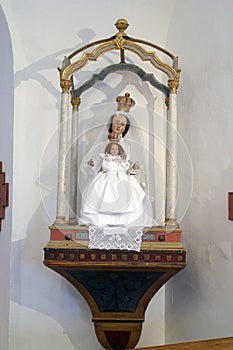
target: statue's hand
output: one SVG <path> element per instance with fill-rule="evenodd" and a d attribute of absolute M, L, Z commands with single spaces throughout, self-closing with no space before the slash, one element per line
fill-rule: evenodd
<path fill-rule="evenodd" d="M 91 167 L 95 167 L 93 166 L 95 165 L 93 160 L 91 158 L 88 162 L 87 160 L 87 164 L 91 166 Z"/>
<path fill-rule="evenodd" d="M 140 163 L 136 162 L 132 165 L 132 169 L 137 170 L 139 169 L 139 164 Z"/>

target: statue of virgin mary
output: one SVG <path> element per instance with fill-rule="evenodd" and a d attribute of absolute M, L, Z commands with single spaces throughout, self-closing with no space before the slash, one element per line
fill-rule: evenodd
<path fill-rule="evenodd" d="M 90 158 L 86 160 L 87 173 L 89 174 L 89 179 L 82 194 L 82 205 L 80 213 L 79 224 L 83 225 L 103 227 L 148 227 L 153 226 L 154 222 L 152 206 L 148 195 L 145 190 L 145 182 L 138 180 L 139 175 L 143 173 L 143 166 L 136 157 L 140 152 L 135 149 L 140 147 L 140 140 L 132 129 L 136 128 L 135 121 L 129 113 L 130 108 L 135 105 L 135 101 L 131 98 L 128 92 L 123 96 L 119 96 L 115 99 L 118 104 L 118 108 L 110 118 L 105 135 L 103 135 L 103 141 L 93 145 L 91 150 L 88 155 Z M 121 147 L 123 156 L 119 154 L 106 154 L 106 146 L 109 142 L 117 144 Z M 129 142 L 126 137 L 131 134 L 131 141 L 133 136 L 133 143 Z"/>

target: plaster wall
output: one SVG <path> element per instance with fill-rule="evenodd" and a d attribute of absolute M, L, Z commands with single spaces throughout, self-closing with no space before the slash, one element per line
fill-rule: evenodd
<path fill-rule="evenodd" d="M 188 251 L 188 264 L 186 268 L 168 283 L 166 287 L 165 312 L 165 342 L 169 343 L 229 336 L 233 336 L 233 298 L 233 281 L 232 277 L 233 261 L 232 251 L 233 239 L 233 222 L 228 220 L 227 196 L 233 187 L 233 142 L 232 135 L 233 125 L 232 112 L 233 108 L 232 83 L 233 50 L 232 33 L 233 2 L 228 0 L 220 1 L 204 0 L 186 1 L 178 0 L 174 9 L 169 27 L 167 47 L 179 53 L 181 66 L 183 71 L 179 91 L 179 129 L 190 154 L 194 173 L 193 179 L 193 191 L 189 208 L 181 224 L 183 229 L 184 244 Z M 180 199 L 190 190 L 187 186 L 188 173 L 186 179 L 182 184 Z M 186 169 L 181 151 L 179 169 L 185 179 Z"/>
<path fill-rule="evenodd" d="M 10 256 L 11 242 L 12 220 L 12 188 L 13 143 L 13 60 L 10 34 L 7 22 L 1 7 L 0 5 L 0 27 L 1 37 L 5 39 L 0 41 L 1 63 L 0 73 L 1 74 L 0 85 L 0 103 L 1 107 L 0 120 L 0 161 L 2 161 L 2 171 L 5 172 L 5 182 L 9 184 L 10 193 L 9 196 L 9 207 L 5 207 L 5 218 L 2 222 L 0 236 L 0 284 L 1 288 L 0 299 L 0 349 L 8 350 L 9 320 L 9 301 L 10 279 Z"/>
<path fill-rule="evenodd" d="M 146 0 L 113 1 L 105 0 L 94 1 L 69 0 L 65 2 L 54 0 L 43 2 L 2 0 L 2 7 L 8 22 L 12 39 L 14 61 L 15 107 L 14 136 L 14 179 L 12 252 L 10 350 L 39 350 L 43 349 L 92 350 L 101 348 L 95 336 L 89 308 L 79 293 L 66 281 L 58 275 L 43 266 L 43 249 L 49 238 L 48 226 L 52 223 L 55 217 L 56 197 L 56 171 L 51 171 L 57 165 L 57 157 L 46 153 L 46 148 L 52 137 L 57 147 L 56 131 L 59 122 L 60 96 L 59 80 L 56 68 L 61 65 L 64 56 L 87 43 L 110 35 L 116 31 L 114 24 L 118 18 L 126 18 L 131 26 L 127 31 L 132 36 L 146 39 L 165 47 L 170 18 L 174 4 L 172 0 L 162 1 Z M 164 290 L 163 288 L 151 302 L 148 309 L 142 335 L 138 347 L 164 343 Z M 43 180 L 41 183 L 41 171 Z"/>
<path fill-rule="evenodd" d="M 190 174 L 186 176 L 186 165 L 181 151 L 179 169 L 183 181 L 180 194 L 179 216 L 184 233 L 184 244 L 188 250 L 188 266 L 166 285 L 166 308 L 163 289 L 152 300 L 147 311 L 141 339 L 138 346 L 143 346 L 232 335 L 232 296 L 233 292 L 232 273 L 232 222 L 227 221 L 227 192 L 232 190 L 232 93 L 232 70 L 233 50 L 231 36 L 233 9 L 231 0 L 146 1 L 75 1 L 69 0 L 65 2 L 52 0 L 45 2 L 2 0 L 2 8 L 8 23 L 12 40 L 14 61 L 15 91 L 14 154 L 14 180 L 12 254 L 10 350 L 42 349 L 93 350 L 100 348 L 93 331 L 90 312 L 85 302 L 72 286 L 58 275 L 43 266 L 43 249 L 49 238 L 47 227 L 55 218 L 55 205 L 56 173 L 50 172 L 50 165 L 58 160 L 47 154 L 43 174 L 44 183 L 40 183 L 41 164 L 46 148 L 59 123 L 60 93 L 58 74 L 56 70 L 65 55 L 91 41 L 108 36 L 116 31 L 113 25 L 118 18 L 125 17 L 131 25 L 126 32 L 135 37 L 145 38 L 162 46 L 180 56 L 180 64 L 183 70 L 179 91 L 179 129 L 191 157 L 194 173 L 191 203 L 184 217 L 184 208 L 187 202 L 186 194 L 190 192 Z M 0 306 L 2 310 L 0 334 L 0 348 L 7 349 L 8 319 L 10 234 L 11 230 L 11 209 L 9 208 L 0 234 L 1 264 L 5 268 L 0 275 L 1 293 Z M 9 147 L 2 157 L 9 183 L 12 179 L 12 152 L 13 96 L 9 84 L 8 94 L 1 95 L 1 104 L 5 105 L 11 118 L 4 121 L 8 133 L 1 131 L 0 143 L 7 141 Z M 0 24 L 5 31 L 3 52 L 11 52 L 9 32 L 3 15 Z M 11 68 L 5 63 L 5 71 L 10 77 Z"/>

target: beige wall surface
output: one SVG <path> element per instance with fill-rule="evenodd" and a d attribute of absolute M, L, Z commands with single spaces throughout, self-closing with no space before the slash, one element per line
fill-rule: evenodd
<path fill-rule="evenodd" d="M 91 350 L 99 349 L 100 345 L 96 339 L 89 309 L 82 297 L 68 282 L 43 266 L 43 249 L 49 238 L 48 226 L 52 223 L 55 217 L 56 201 L 57 151 L 57 131 L 60 109 L 60 88 L 57 67 L 61 65 L 64 56 L 89 42 L 113 35 L 116 31 L 114 24 L 118 18 L 126 18 L 130 25 L 127 31 L 129 35 L 155 42 L 164 47 L 174 1 L 102 1 L 61 1 L 33 2 L 24 0 L 19 3 L 13 0 L 2 0 L 2 7 L 8 23 L 13 47 L 15 96 L 14 147 L 14 183 L 13 206 L 14 210 L 12 240 L 11 304 L 10 313 L 10 350 L 42 349 Z M 146 314 L 146 320 L 139 345 L 164 344 L 164 288 L 151 302 Z"/>
<path fill-rule="evenodd" d="M 233 108 L 232 89 L 233 43 L 231 39 L 231 32 L 233 13 L 233 2 L 228 0 L 216 1 L 177 1 L 172 15 L 168 33 L 167 46 L 178 53 L 183 71 L 179 91 L 179 130 L 190 154 L 194 172 L 193 191 L 190 205 L 181 225 L 184 230 L 184 244 L 188 251 L 187 257 L 188 265 L 182 272 L 169 282 L 166 288 L 166 343 L 179 342 L 232 336 L 233 282 L 232 278 L 233 258 L 232 252 L 233 236 L 233 222 L 228 220 L 228 192 L 232 192 L 233 184 L 233 160 L 232 156 L 233 148 L 232 132 L 233 128 L 232 112 Z M 181 206 L 188 190 L 185 180 L 181 192 L 179 205 Z M 178 168 L 184 175 L 186 170 L 185 165 Z M 183 160 L 181 151 L 180 158 L 181 165 Z"/>
<path fill-rule="evenodd" d="M 232 191 L 233 151 L 232 128 L 232 69 L 233 51 L 230 28 L 233 11 L 233 1 L 167 0 L 117 0 L 77 0 L 36 2 L 25 0 L 18 2 L 14 0 L 2 0 L 2 15 L 7 21 L 4 25 L 10 33 L 3 36 L 9 50 L 12 41 L 14 65 L 14 159 L 13 225 L 11 248 L 11 261 L 10 350 L 63 350 L 96 350 L 101 348 L 95 336 L 90 312 L 84 300 L 70 284 L 58 275 L 43 266 L 43 249 L 49 238 L 48 226 L 54 221 L 56 201 L 57 129 L 59 121 L 60 95 L 59 79 L 57 69 L 66 55 L 89 42 L 115 34 L 114 22 L 119 18 L 126 18 L 130 25 L 127 31 L 129 35 L 156 43 L 179 56 L 182 69 L 178 100 L 178 114 L 180 138 L 185 146 L 179 153 L 179 170 L 182 183 L 179 189 L 179 201 L 178 214 L 184 233 L 184 244 L 188 250 L 188 267 L 172 279 L 152 300 L 147 311 L 142 334 L 138 347 L 208 338 L 231 336 L 233 292 L 232 276 L 232 222 L 227 221 L 227 192 Z M 4 300 L 9 299 L 9 268 L 4 268 L 4 277 L 0 276 L 1 284 L 6 283 Z M 0 240 L 6 239 L 7 253 L 3 266 L 9 266 L 10 240 L 2 231 Z M 186 174 L 187 162 L 192 164 L 194 178 Z M 4 320 L 4 334 L 7 334 L 8 312 L 6 308 Z M 13 101 L 9 91 L 7 99 L 12 112 Z M 13 118 L 7 134 L 13 133 Z M 3 350 L 7 349 L 7 340 L 5 335 Z M 13 149 L 8 151 L 12 159 Z"/>
<path fill-rule="evenodd" d="M 2 220 L 0 236 L 0 284 L 1 288 L 0 297 L 0 313 L 1 317 L 0 326 L 0 349 L 8 350 L 9 317 L 10 282 L 10 262 L 11 244 L 12 222 L 12 192 L 13 188 L 12 184 L 13 178 L 13 118 L 14 98 L 13 75 L 13 62 L 12 45 L 7 21 L 0 5 L 0 24 L 1 38 L 0 42 L 1 60 L 1 65 L 0 70 L 1 74 L 0 85 L 0 103 L 1 107 L 0 120 L 0 160 L 2 163 L 2 170 L 5 174 L 5 182 L 9 184 L 9 206 L 5 208 L 5 219 Z"/>

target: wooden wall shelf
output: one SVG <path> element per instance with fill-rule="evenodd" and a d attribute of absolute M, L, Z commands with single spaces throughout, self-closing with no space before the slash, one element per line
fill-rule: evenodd
<path fill-rule="evenodd" d="M 154 294 L 172 277 L 178 272 L 186 266 L 186 251 L 183 249 L 178 249 L 170 248 L 158 250 L 143 250 L 139 252 L 125 251 L 114 251 L 81 249 L 62 247 L 56 247 L 55 241 L 53 246 L 48 246 L 44 248 L 45 254 L 44 264 L 64 277 L 80 292 L 87 302 L 92 312 L 92 321 L 94 322 L 96 335 L 102 346 L 107 349 L 131 349 L 135 347 L 140 337 L 146 309 Z"/>

